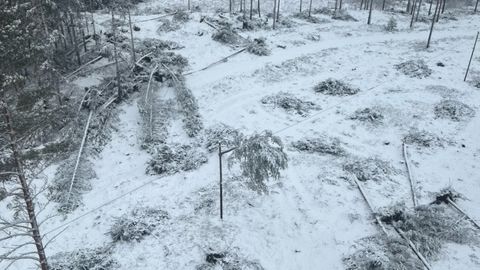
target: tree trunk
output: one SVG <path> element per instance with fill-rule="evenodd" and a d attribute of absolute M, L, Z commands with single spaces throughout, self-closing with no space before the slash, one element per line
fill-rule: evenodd
<path fill-rule="evenodd" d="M 276 23 L 276 10 L 277 0 L 274 0 L 273 17 L 272 15 L 273 19 L 273 29 L 275 29 Z"/>
<path fill-rule="evenodd" d="M 427 45 L 426 47 L 429 48 L 432 34 L 434 26 L 434 25 L 436 18 L 437 11 L 439 10 L 439 0 L 436 0 L 436 4 L 435 9 L 432 20 L 432 22 L 428 38 Z"/>
<path fill-rule="evenodd" d="M 411 4 L 411 0 L 408 0 L 407 5 L 406 12 L 409 13 L 410 12 Z"/>
<path fill-rule="evenodd" d="M 232 3 L 233 5 L 232 1 L 234 0 L 229 0 L 229 12 L 231 16 L 232 12 Z"/>
<path fill-rule="evenodd" d="M 343 0 L 339 0 L 339 10 L 343 9 L 342 8 Z"/>
<path fill-rule="evenodd" d="M 257 1 L 258 7 L 258 13 L 260 19 L 261 17 L 261 4 L 260 0 Z"/>
<path fill-rule="evenodd" d="M 410 28 L 414 27 L 413 26 L 414 19 L 415 15 L 417 0 L 414 0 L 413 3 L 411 18 L 410 24 Z"/>
<path fill-rule="evenodd" d="M 335 0 L 335 4 L 334 11 L 337 11 L 338 7 L 338 0 Z"/>
<path fill-rule="evenodd" d="M 419 13 L 421 9 L 422 4 L 422 0 L 419 0 L 419 4 L 417 8 L 417 12 L 415 21 L 418 21 Z"/>
<path fill-rule="evenodd" d="M 301 14 L 302 10 L 303 0 L 300 0 L 300 4 L 299 11 Z"/>
<path fill-rule="evenodd" d="M 276 0 L 278 1 L 277 6 L 277 12 L 276 16 L 277 22 L 279 21 L 280 11 L 280 4 L 281 0 Z"/>
<path fill-rule="evenodd" d="M 371 23 L 371 18 L 373 6 L 373 0 L 370 0 L 369 14 L 367 24 L 370 25 Z"/>
<path fill-rule="evenodd" d="M 477 0 L 475 6 L 474 11 L 476 14 L 477 11 L 479 0 Z"/>
<path fill-rule="evenodd" d="M 432 15 L 431 14 L 431 11 L 433 3 L 433 0 L 430 0 L 429 11 L 428 12 L 428 16 Z"/>
<path fill-rule="evenodd" d="M 441 13 L 443 14 L 445 10 L 446 0 L 443 0 L 442 9 Z"/>
<path fill-rule="evenodd" d="M 363 8 L 364 0 L 361 0 L 360 6 L 360 10 L 364 9 Z"/>
<path fill-rule="evenodd" d="M 312 3 L 313 0 L 310 0 L 309 9 L 308 16 L 311 17 Z"/>
<path fill-rule="evenodd" d="M 10 147 L 12 151 L 12 155 L 17 171 L 17 176 L 19 180 L 21 186 L 23 198 L 24 199 L 31 229 L 32 237 L 36 247 L 40 265 L 41 270 L 47 270 L 49 269 L 42 239 L 39 228 L 35 211 L 35 208 L 27 181 L 24 173 L 23 166 L 19 154 L 17 144 L 17 140 L 13 126 L 11 116 L 9 111 L 7 107 L 7 103 L 2 100 L 0 105 L 3 107 L 3 112 L 10 139 Z"/>
<path fill-rule="evenodd" d="M 250 0 L 250 20 L 254 19 L 253 18 L 253 0 Z"/>
<path fill-rule="evenodd" d="M 436 14 L 436 22 L 439 22 L 440 15 L 441 11 L 441 7 L 444 0 L 440 0 L 437 13 Z"/>
<path fill-rule="evenodd" d="M 120 99 L 123 97 L 123 92 L 122 94 L 121 88 L 120 77 L 118 60 L 116 34 L 116 28 L 114 19 L 114 15 L 113 8 L 111 12 L 112 20 L 112 31 L 114 50 L 114 58 L 116 70 L 117 90 L 119 100 Z"/>
<path fill-rule="evenodd" d="M 130 30 L 131 42 L 132 58 L 133 62 L 132 64 L 135 65 L 136 61 L 136 57 L 134 43 L 133 29 L 132 24 L 130 10 L 129 8 L 127 9 L 128 17 L 129 26 Z"/>
<path fill-rule="evenodd" d="M 383 0 L 382 5 L 382 10 L 386 10 L 385 9 L 386 0 Z"/>
<path fill-rule="evenodd" d="M 71 16 L 70 14 L 70 22 L 72 31 L 73 41 L 74 49 L 77 59 L 78 65 L 81 66 L 82 62 L 81 64 L 80 54 L 78 46 L 78 41 L 76 35 L 75 27 L 72 14 Z"/>

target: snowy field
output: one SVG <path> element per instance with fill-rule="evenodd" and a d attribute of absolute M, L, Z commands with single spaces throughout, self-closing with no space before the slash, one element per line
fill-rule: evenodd
<path fill-rule="evenodd" d="M 185 47 L 175 51 L 189 60 L 185 83 L 198 100 L 201 117 L 206 128 L 222 122 L 248 135 L 268 129 L 283 140 L 289 162 L 279 181 L 269 181 L 269 192 L 261 195 L 244 187 L 237 178 L 238 168 L 224 168 L 224 220 L 219 220 L 218 189 L 218 153 L 208 153 L 208 161 L 196 170 L 165 176 L 147 175 L 145 170 L 151 157 L 140 145 L 141 117 L 138 109 L 139 95 L 120 105 L 113 135 L 100 154 L 91 158 L 96 175 L 91 191 L 83 195 L 83 204 L 69 215 L 53 217 L 41 226 L 46 241 L 53 239 L 46 248 L 47 255 L 83 248 L 94 248 L 109 244 L 112 240 L 108 232 L 115 219 L 141 205 L 165 210 L 170 216 L 154 229 L 154 233 L 137 242 L 114 244 L 112 255 L 119 263 L 116 269 L 194 269 L 205 262 L 206 253 L 232 252 L 269 270 L 345 269 L 343 259 L 357 250 L 359 241 L 380 231 L 345 165 L 355 160 L 373 158 L 385 161 L 391 168 L 386 179 L 361 182 L 375 209 L 403 202 L 413 208 L 411 191 L 403 154 L 402 139 L 413 131 L 427 131 L 439 140 L 429 147 L 408 144 L 408 156 L 419 204 L 429 204 L 442 188 L 451 187 L 468 198 L 457 203 L 472 217 L 480 221 L 480 90 L 471 82 L 480 76 L 480 51 L 473 59 L 468 81 L 463 80 L 476 33 L 480 28 L 480 15 L 461 9 L 447 9 L 456 20 L 441 17 L 433 33 L 430 48 L 425 49 L 431 21 L 417 23 L 409 29 L 410 16 L 402 13 L 373 10 L 372 25 L 366 25 L 368 11 L 359 11 L 356 4 L 346 3 L 344 7 L 359 21 L 339 21 L 323 15 L 314 15 L 325 20 L 316 24 L 292 17 L 293 27 L 271 30 L 239 31 L 244 38 L 265 37 L 272 54 L 259 56 L 243 52 L 205 70 L 201 69 L 239 50 L 212 40 L 213 28 L 199 21 L 205 15 L 215 17 L 214 11 L 225 1 L 192 1 L 202 9 L 192 13 L 191 19 L 173 32 L 157 32 L 162 22 L 151 20 L 167 6 L 186 6 L 186 1 L 158 1 L 139 4 L 131 18 L 140 29 L 135 34 L 135 39 L 155 38 L 174 41 Z M 473 244 L 445 244 L 436 258 L 429 260 L 434 270 L 480 270 L 480 246 Z M 337 138 L 345 153 L 339 155 L 300 152 L 291 145 L 302 138 Z M 302 115 L 271 104 L 261 103 L 263 98 L 285 91 L 305 101 L 312 101 L 317 106 Z M 435 109 L 444 100 L 454 100 L 465 104 L 477 112 L 459 121 L 440 117 Z M 329 78 L 341 80 L 360 90 L 356 95 L 333 96 L 315 92 L 313 86 Z M 424 78 L 407 76 L 395 66 L 411 60 L 423 60 L 432 73 Z M 168 126 L 168 143 L 185 143 L 193 140 L 186 135 L 179 118 L 173 117 Z M 80 87 L 95 85 L 108 70 L 77 77 L 73 82 Z M 381 115 L 380 121 L 352 119 L 356 112 L 367 108 L 375 110 Z M 173 89 L 154 84 L 153 92 L 163 100 L 173 99 Z M 282 7 L 282 16 L 288 16 L 298 9 L 298 1 L 288 0 Z M 383 29 L 392 16 L 398 21 L 398 31 L 388 33 Z M 26 261 L 14 264 L 11 269 L 25 270 L 35 268 Z M 52 202 L 40 216 L 48 216 L 57 210 Z M 109 15 L 97 13 L 98 25 L 109 21 Z M 53 165 L 44 172 L 51 180 L 58 165 Z M 315 7 L 326 7 L 327 3 L 315 3 Z M 429 8 L 426 2 L 423 13 Z"/>

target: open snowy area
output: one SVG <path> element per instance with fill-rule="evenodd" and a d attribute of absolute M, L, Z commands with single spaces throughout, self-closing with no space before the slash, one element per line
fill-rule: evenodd
<path fill-rule="evenodd" d="M 0 3 L 0 116 L 0 269 L 83 270 L 156 270 L 160 269 L 235 270 L 416 270 L 480 270 L 480 43 L 475 46 L 480 24 L 478 1 L 444 0 L 361 1 L 259 0 L 146 0 L 72 1 L 37 1 L 13 0 Z"/>

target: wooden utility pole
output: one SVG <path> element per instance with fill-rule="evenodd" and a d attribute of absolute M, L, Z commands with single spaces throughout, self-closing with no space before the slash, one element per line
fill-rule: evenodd
<path fill-rule="evenodd" d="M 218 147 L 219 153 L 218 151 L 219 161 L 219 184 L 220 192 L 219 196 L 220 202 L 220 219 L 224 220 L 223 219 L 223 184 L 222 157 L 223 155 L 228 153 L 236 149 L 236 147 L 230 149 L 222 152 L 222 148 L 220 143 L 219 143 Z"/>
<path fill-rule="evenodd" d="M 16 174 L 20 183 L 22 195 L 20 197 L 24 199 L 29 222 L 31 229 L 31 234 L 36 248 L 41 270 L 47 270 L 49 269 L 42 239 L 40 232 L 34 205 L 30 191 L 30 187 L 26 179 L 19 153 L 17 145 L 17 140 L 15 131 L 13 127 L 12 120 L 10 113 L 8 109 L 7 104 L 4 100 L 0 100 L 0 107 L 2 107 L 3 114 L 8 132 L 9 132 L 10 146 L 12 152 L 12 156 L 16 170 L 15 174 Z"/>
<path fill-rule="evenodd" d="M 469 70 L 474 54 L 474 53 L 478 39 L 479 35 L 480 32 L 477 32 L 477 33 L 474 44 L 471 55 L 469 61 L 465 75 L 464 80 L 465 81 L 466 81 L 468 74 Z"/>
<path fill-rule="evenodd" d="M 429 34 L 426 48 L 429 48 L 432 34 L 434 26 L 434 25 L 436 18 L 437 12 L 439 9 L 439 0 L 436 0 L 436 4 L 434 13 L 433 15 L 432 22 Z"/>
<path fill-rule="evenodd" d="M 370 0 L 369 14 L 367 24 L 370 25 L 371 23 L 371 18 L 373 6 L 373 0 Z"/>

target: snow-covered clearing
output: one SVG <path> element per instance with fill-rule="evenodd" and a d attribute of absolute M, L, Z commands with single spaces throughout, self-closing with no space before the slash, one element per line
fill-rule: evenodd
<path fill-rule="evenodd" d="M 446 141 L 443 147 L 420 148 L 412 145 L 408 148 L 414 178 L 417 182 L 417 194 L 421 204 L 431 203 L 434 193 L 450 185 L 469 199 L 457 203 L 472 216 L 480 221 L 480 110 L 480 90 L 462 81 L 475 35 L 480 26 L 479 15 L 460 14 L 457 21 L 440 21 L 434 32 L 430 49 L 425 49 L 429 25 L 418 22 L 413 30 L 408 29 L 409 15 L 395 14 L 401 30 L 393 33 L 384 33 L 383 28 L 390 15 L 374 10 L 374 25 L 365 25 L 368 11 L 352 11 L 358 22 L 333 21 L 317 25 L 299 21 L 295 28 L 270 31 L 239 32 L 245 37 L 265 37 L 273 53 L 262 57 L 243 53 L 208 69 L 187 75 L 187 85 L 197 98 L 205 128 L 217 123 L 229 124 L 247 134 L 269 130 L 281 137 L 287 148 L 289 166 L 278 183 L 271 183 L 269 194 L 259 195 L 253 191 L 241 189 L 232 171 L 224 170 L 225 190 L 225 218 L 220 222 L 218 215 L 218 155 L 210 153 L 208 162 L 196 170 L 162 177 L 147 175 L 145 171 L 150 155 L 140 148 L 139 136 L 141 121 L 136 99 L 121 105 L 117 130 L 100 155 L 93 160 L 97 177 L 92 184 L 94 188 L 83 196 L 84 205 L 65 217 L 52 218 L 42 226 L 43 232 L 48 232 L 46 239 L 65 229 L 47 248 L 48 254 L 88 247 L 95 248 L 111 241 L 108 231 L 114 219 L 138 206 L 150 206 L 169 212 L 170 219 L 141 242 L 115 244 L 114 255 L 121 265 L 120 269 L 192 269 L 204 262 L 206 253 L 234 250 L 249 260 L 257 261 L 266 269 L 345 269 L 341 259 L 356 249 L 355 241 L 379 232 L 358 190 L 342 168 L 345 163 L 356 158 L 376 157 L 389 163 L 394 168 L 390 181 L 362 183 L 376 208 L 403 202 L 412 207 L 409 183 L 402 154 L 402 139 L 413 129 L 429 131 Z M 135 33 L 138 39 L 149 37 L 175 41 L 186 47 L 178 51 L 190 61 L 189 71 L 196 71 L 236 51 L 212 40 L 213 29 L 199 21 L 200 13 L 195 14 L 180 30 L 159 35 L 156 30 L 160 24 L 156 20 L 137 23 L 141 30 Z M 439 259 L 430 263 L 435 270 L 460 269 L 480 269 L 480 246 L 452 245 L 443 249 Z M 300 138 L 321 136 L 338 137 L 348 153 L 344 156 L 322 155 L 295 151 L 289 145 Z M 260 102 L 262 98 L 282 91 L 315 103 L 320 107 L 303 117 Z M 477 112 L 473 118 L 458 122 L 437 117 L 434 112 L 435 105 L 445 99 L 454 99 L 469 105 Z M 350 96 L 329 96 L 314 92 L 313 86 L 328 78 L 340 79 L 360 89 L 358 94 Z M 411 60 L 423 59 L 433 73 L 424 79 L 409 77 L 396 69 L 395 65 Z M 358 109 L 378 107 L 384 118 L 381 124 L 375 125 L 349 119 Z M 173 119 L 169 126 L 169 142 L 183 141 L 186 137 L 178 119 Z M 99 81 L 96 74 L 76 81 L 82 87 Z M 479 74 L 480 62 L 478 56 L 473 61 L 470 79 Z M 173 96 L 172 89 L 155 89 L 164 99 Z M 31 265 L 18 263 L 13 269 L 31 269 Z M 134 22 L 155 16 L 133 16 Z M 313 34 L 321 35 L 318 42 L 308 38 Z M 56 167 L 50 167 L 45 173 L 52 176 Z M 99 19 L 108 20 L 107 15 L 98 15 Z"/>

